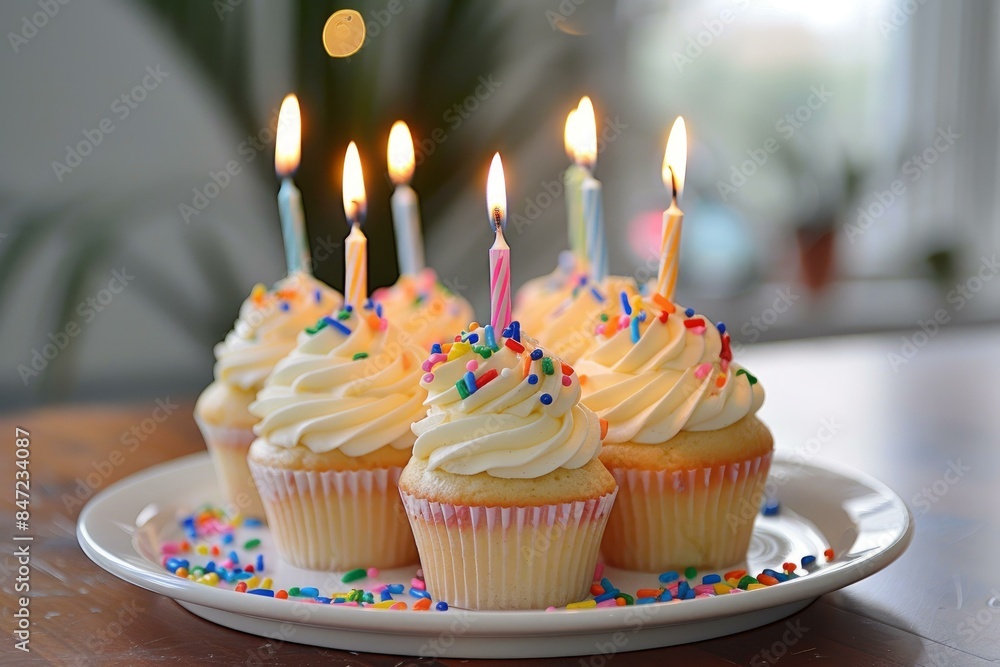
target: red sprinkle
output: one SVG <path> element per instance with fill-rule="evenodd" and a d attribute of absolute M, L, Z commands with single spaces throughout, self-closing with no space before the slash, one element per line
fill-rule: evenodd
<path fill-rule="evenodd" d="M 490 369 L 484 373 L 477 378 L 476 379 L 476 385 L 477 389 L 481 388 L 488 383 L 498 377 L 498 371 L 495 369 Z"/>
<path fill-rule="evenodd" d="M 239 581 L 241 582 L 238 582 L 235 588 L 236 593 L 237 592 L 246 592 L 247 588 L 247 583 L 243 581 Z"/>
<path fill-rule="evenodd" d="M 218 546 L 219 545 L 212 545 L 210 551 L 212 555 L 220 555 L 220 550 Z"/>
<path fill-rule="evenodd" d="M 422 598 L 414 603 L 412 607 L 413 611 L 424 611 L 429 609 L 431 605 L 431 600 L 428 598 Z"/>
<path fill-rule="evenodd" d="M 662 589 L 638 589 L 636 593 L 636 598 L 657 597 L 662 593 Z"/>
<path fill-rule="evenodd" d="M 795 563 L 787 562 L 782 565 L 782 569 L 786 572 L 794 572 L 798 567 Z"/>
<path fill-rule="evenodd" d="M 832 548 L 829 548 L 824 551 L 825 558 L 826 556 L 827 561 L 831 561 L 834 560 L 834 552 Z"/>
<path fill-rule="evenodd" d="M 741 570 L 736 570 L 725 573 L 723 578 L 726 580 L 733 578 L 740 579 L 747 574 L 747 570 L 739 569 Z"/>
<path fill-rule="evenodd" d="M 693 319 L 685 319 L 684 322 L 685 327 L 691 329 L 699 327 L 706 327 L 704 318 L 695 318 Z"/>
<path fill-rule="evenodd" d="M 519 354 L 523 352 L 525 348 L 522 344 L 508 337 L 505 341 L 505 346 Z"/>
<path fill-rule="evenodd" d="M 564 361 L 561 365 L 562 374 L 568 376 L 574 374 L 574 369 L 566 363 Z"/>
<path fill-rule="evenodd" d="M 601 595 L 605 593 L 605 589 L 599 584 L 592 584 L 590 589 L 591 595 L 597 596 Z"/>
<path fill-rule="evenodd" d="M 608 429 L 608 424 L 607 420 L 603 418 L 599 418 L 599 420 L 601 431 L 601 437 L 602 441 L 607 435 Z"/>
<path fill-rule="evenodd" d="M 243 568 L 245 572 L 252 573 L 254 573 L 254 567 L 252 564 L 248 564 Z"/>
<path fill-rule="evenodd" d="M 279 599 L 286 599 L 288 598 L 288 594 L 286 590 L 282 589 L 280 589 L 275 593 L 275 597 Z"/>
<path fill-rule="evenodd" d="M 664 310 L 663 309 L 658 317 L 658 318 L 660 322 L 665 324 L 668 321 L 669 315 L 668 311 Z"/>
<path fill-rule="evenodd" d="M 732 361 L 732 353 L 730 343 L 730 337 L 728 333 L 724 333 L 721 337 L 722 346 L 720 353 L 720 358 L 726 361 Z"/>
<path fill-rule="evenodd" d="M 766 586 L 770 586 L 778 584 L 779 582 L 777 579 L 771 576 L 761 573 L 756 577 L 758 582 Z"/>

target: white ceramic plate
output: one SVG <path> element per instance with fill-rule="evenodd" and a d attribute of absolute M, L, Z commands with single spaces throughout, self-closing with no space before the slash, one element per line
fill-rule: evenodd
<path fill-rule="evenodd" d="M 173 576 L 160 566 L 160 542 L 182 538 L 178 518 L 203 502 L 218 502 L 213 468 L 206 452 L 158 465 L 119 482 L 93 498 L 80 515 L 77 538 L 86 554 L 101 567 L 132 584 L 170 597 L 197 616 L 234 629 L 286 641 L 348 650 L 430 657 L 491 658 L 550 657 L 625 652 L 697 641 L 750 629 L 795 613 L 819 596 L 859 581 L 886 566 L 902 554 L 911 540 L 912 522 L 906 505 L 886 486 L 857 472 L 777 459 L 771 465 L 771 484 L 782 504 L 778 517 L 758 517 L 747 563 L 751 574 L 814 554 L 821 566 L 799 578 L 760 590 L 673 603 L 570 611 L 478 612 L 455 609 L 422 613 L 313 604 L 267 598 L 206 586 Z M 316 586 L 325 592 L 373 586 L 371 579 L 343 585 L 335 575 L 297 570 L 278 561 L 266 528 L 244 529 L 236 541 L 261 536 L 267 575 L 273 577 L 276 588 Z M 605 575 L 624 592 L 657 585 L 656 575 L 608 569 Z M 416 568 L 382 572 L 381 581 L 409 582 Z M 830 546 L 837 558 L 826 564 L 822 554 Z M 194 564 L 200 557 L 186 555 Z"/>

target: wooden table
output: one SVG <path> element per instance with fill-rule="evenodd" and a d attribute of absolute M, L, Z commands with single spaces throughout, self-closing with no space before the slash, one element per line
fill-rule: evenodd
<path fill-rule="evenodd" d="M 908 362 L 893 369 L 887 354 L 901 352 L 900 335 L 853 337 L 768 345 L 745 350 L 741 358 L 762 380 L 769 395 L 761 416 L 773 427 L 780 452 L 790 454 L 818 436 L 822 427 L 835 431 L 812 460 L 834 459 L 868 472 L 894 488 L 909 504 L 917 521 L 914 541 L 906 554 L 887 569 L 855 585 L 825 596 L 790 619 L 732 636 L 681 646 L 605 657 L 540 660 L 549 665 L 731 665 L 735 664 L 934 665 L 987 665 L 1000 661 L 1000 524 L 996 510 L 1000 496 L 1000 390 L 1000 332 L 996 329 L 943 330 Z M 15 426 L 31 431 L 31 532 L 34 536 L 31 565 L 31 654 L 13 651 L 14 599 L 17 568 L 10 536 L 0 559 L 0 581 L 4 595 L 2 664 L 133 665 L 151 663 L 183 664 L 428 665 L 435 661 L 280 644 L 220 627 L 189 614 L 173 601 L 123 582 L 90 563 L 77 544 L 74 525 L 83 499 L 97 491 L 80 482 L 95 471 L 103 478 L 98 489 L 144 468 L 204 448 L 186 400 L 161 423 L 145 422 L 153 431 L 126 456 L 112 456 L 113 450 L 126 450 L 125 434 L 155 414 L 153 400 L 129 406 L 81 406 L 49 408 L 2 419 L 4 480 L 13 488 Z M 9 517 L 13 515 L 13 490 L 3 493 Z M 459 665 L 470 661 L 438 660 L 440 664 Z"/>

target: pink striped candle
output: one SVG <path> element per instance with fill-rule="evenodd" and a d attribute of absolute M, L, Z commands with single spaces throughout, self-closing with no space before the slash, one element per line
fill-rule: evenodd
<path fill-rule="evenodd" d="M 496 331 L 502 331 L 511 323 L 510 264 L 510 249 L 502 234 L 506 223 L 506 193 L 504 173 L 500 156 L 497 152 L 492 161 L 487 182 L 487 199 L 489 220 L 496 233 L 495 241 L 489 252 L 490 268 L 491 324 Z"/>

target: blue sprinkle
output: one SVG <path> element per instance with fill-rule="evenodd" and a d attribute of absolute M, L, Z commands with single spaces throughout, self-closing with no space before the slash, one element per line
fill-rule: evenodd
<path fill-rule="evenodd" d="M 442 352 L 442 349 L 440 344 L 439 343 L 435 343 L 431 346 L 431 350 L 430 350 L 432 354 L 438 354 Z"/>
<path fill-rule="evenodd" d="M 247 580 L 255 576 L 254 574 L 247 572 L 241 572 L 237 573 L 233 572 L 233 577 L 238 580 Z"/>
<path fill-rule="evenodd" d="M 538 376 L 535 374 L 530 374 L 527 379 L 530 385 L 534 385 L 538 383 Z"/>
<path fill-rule="evenodd" d="M 373 308 L 374 304 L 371 298 L 367 298 L 363 306 L 364 310 L 370 310 Z"/>
<path fill-rule="evenodd" d="M 232 533 L 227 533 L 223 535 L 222 540 L 223 544 L 230 544 L 234 541 L 234 537 Z"/>
<path fill-rule="evenodd" d="M 689 584 L 685 581 L 680 581 L 678 585 L 677 590 L 678 597 L 683 597 L 687 591 L 691 590 Z"/>
<path fill-rule="evenodd" d="M 542 349 L 537 348 L 532 351 L 530 356 L 532 360 L 537 360 L 541 359 L 544 353 Z"/>
<path fill-rule="evenodd" d="M 472 343 L 477 343 L 479 340 L 479 335 L 476 333 L 470 333 L 467 338 L 467 342 Z"/>
<path fill-rule="evenodd" d="M 233 563 L 237 563 L 239 562 L 239 558 L 235 550 L 231 550 L 228 555 L 229 560 L 233 562 Z"/>
<path fill-rule="evenodd" d="M 350 304 L 345 304 L 343 308 L 345 310 L 350 313 L 351 312 L 353 312 L 353 306 Z"/>
<path fill-rule="evenodd" d="M 332 603 L 335 604 L 341 604 L 346 602 L 346 599 L 342 597 L 338 597 L 334 599 Z"/>
<path fill-rule="evenodd" d="M 322 299 L 322 294 L 320 290 L 318 289 L 314 289 L 313 294 L 315 303 L 321 303 Z"/>
<path fill-rule="evenodd" d="M 324 597 L 320 596 L 315 598 L 317 602 L 324 604 L 330 604 L 332 601 L 332 599 L 328 597 Z"/>
<path fill-rule="evenodd" d="M 720 334 L 725 333 L 726 331 L 726 326 L 723 322 L 719 322 L 716 326 Z"/>
<path fill-rule="evenodd" d="M 807 567 L 814 564 L 817 558 L 813 555 L 808 555 L 801 558 L 801 563 L 802 567 Z"/>
<path fill-rule="evenodd" d="M 637 317 L 631 319 L 630 325 L 630 329 L 631 341 L 634 343 L 638 343 L 640 339 L 639 323 L 639 319 Z"/>
<path fill-rule="evenodd" d="M 763 516 L 774 516 L 780 513 L 780 502 L 775 498 L 767 498 L 762 509 Z"/>
<path fill-rule="evenodd" d="M 447 611 L 449 607 L 447 602 L 441 601 L 435 605 L 436 610 L 439 611 Z"/>
<path fill-rule="evenodd" d="M 639 598 L 635 600 L 635 604 L 637 605 L 650 604 L 656 602 L 657 598 L 651 597 L 645 597 L 643 598 Z"/>
<path fill-rule="evenodd" d="M 762 574 L 764 574 L 772 577 L 777 578 L 778 572 L 772 569 L 766 569 L 762 570 Z"/>
<path fill-rule="evenodd" d="M 210 561 L 205 565 L 204 569 L 206 573 L 215 572 L 216 570 L 216 565 L 214 561 Z"/>
<path fill-rule="evenodd" d="M 495 338 L 495 332 L 492 325 L 486 325 L 484 329 L 485 333 L 485 343 L 489 348 L 495 352 L 499 350 Z"/>
<path fill-rule="evenodd" d="M 717 574 L 710 574 L 702 576 L 702 584 L 715 584 L 721 582 L 721 576 Z"/>
<path fill-rule="evenodd" d="M 540 397 L 541 403 L 545 405 L 549 405 L 554 401 L 551 395 L 547 393 L 543 393 Z"/>
<path fill-rule="evenodd" d="M 600 595 L 595 597 L 595 601 L 599 603 L 616 597 L 621 594 L 618 589 L 613 588 Z"/>
<path fill-rule="evenodd" d="M 511 338 L 512 336 L 512 328 L 509 326 L 502 331 L 501 336 L 505 338 Z"/>
<path fill-rule="evenodd" d="M 513 328 L 513 337 L 517 342 L 521 342 L 521 338 L 520 323 L 517 321 L 510 323 Z"/>
<path fill-rule="evenodd" d="M 269 589 L 258 588 L 256 589 L 252 589 L 247 591 L 247 593 L 260 596 L 267 597 L 274 597 L 275 593 L 274 591 Z"/>
<path fill-rule="evenodd" d="M 685 593 L 682 598 L 682 599 L 687 600 L 695 599 L 696 596 L 694 591 L 690 589 L 685 592 Z"/>
<path fill-rule="evenodd" d="M 256 572 L 264 572 L 264 563 L 263 554 L 258 554 L 256 558 L 255 566 Z"/>
<path fill-rule="evenodd" d="M 597 287 L 592 287 L 590 291 L 593 296 L 599 303 L 604 303 L 605 299 L 601 293 L 595 288 Z"/>
<path fill-rule="evenodd" d="M 584 286 L 588 283 L 588 279 L 586 275 L 581 275 L 578 280 L 578 285 L 580 286 Z"/>
<path fill-rule="evenodd" d="M 376 315 L 381 318 L 383 312 L 383 308 L 381 303 L 377 303 L 375 309 Z"/>
<path fill-rule="evenodd" d="M 393 599 L 391 594 L 389 590 L 385 590 L 381 591 L 381 601 L 388 601 Z"/>
<path fill-rule="evenodd" d="M 640 310 L 638 314 L 637 318 L 639 322 L 644 322 L 647 318 L 647 312 L 644 310 Z"/>
<path fill-rule="evenodd" d="M 632 308 L 629 302 L 627 294 L 624 290 L 620 294 L 620 300 L 624 311 L 626 315 L 632 315 Z"/>
<path fill-rule="evenodd" d="M 288 312 L 290 309 L 290 305 L 289 303 L 285 301 L 281 301 L 279 304 L 279 308 L 284 312 Z"/>
<path fill-rule="evenodd" d="M 231 571 L 233 575 L 238 575 L 243 573 L 243 569 L 239 567 L 236 567 Z"/>
<path fill-rule="evenodd" d="M 431 598 L 430 594 L 425 591 L 410 587 L 409 593 L 412 597 L 419 598 L 425 598 L 429 599 Z"/>
<path fill-rule="evenodd" d="M 666 571 L 668 572 L 661 573 L 658 578 L 660 583 L 668 583 L 679 579 L 679 573 L 675 571 Z"/>
<path fill-rule="evenodd" d="M 386 590 L 393 594 L 400 594 L 404 593 L 405 589 L 405 584 L 389 584 Z"/>
<path fill-rule="evenodd" d="M 694 316 L 695 315 L 695 311 L 691 308 L 687 308 L 685 311 L 685 315 L 690 318 Z"/>
<path fill-rule="evenodd" d="M 784 573 L 775 573 L 777 574 L 773 575 L 779 582 L 783 582 L 788 581 L 789 577 L 790 576 Z"/>
<path fill-rule="evenodd" d="M 669 590 L 665 590 L 658 596 L 657 601 L 662 602 L 667 602 L 672 600 L 673 596 Z"/>
<path fill-rule="evenodd" d="M 322 319 L 327 325 L 332 327 L 344 335 L 347 336 L 351 334 L 351 330 L 336 319 L 327 316 Z"/>
<path fill-rule="evenodd" d="M 464 376 L 465 384 L 469 394 L 474 394 L 477 390 L 475 374 L 471 371 L 467 371 Z"/>
<path fill-rule="evenodd" d="M 600 584 L 602 588 L 606 591 L 610 590 L 615 589 L 614 585 L 611 583 L 609 579 L 605 577 L 601 579 Z"/>
<path fill-rule="evenodd" d="M 262 520 L 254 517 L 248 517 L 244 518 L 242 523 L 244 527 L 261 527 L 264 525 Z"/>
<path fill-rule="evenodd" d="M 305 587 L 300 589 L 300 596 L 305 597 L 316 597 L 320 594 L 316 587 Z"/>

